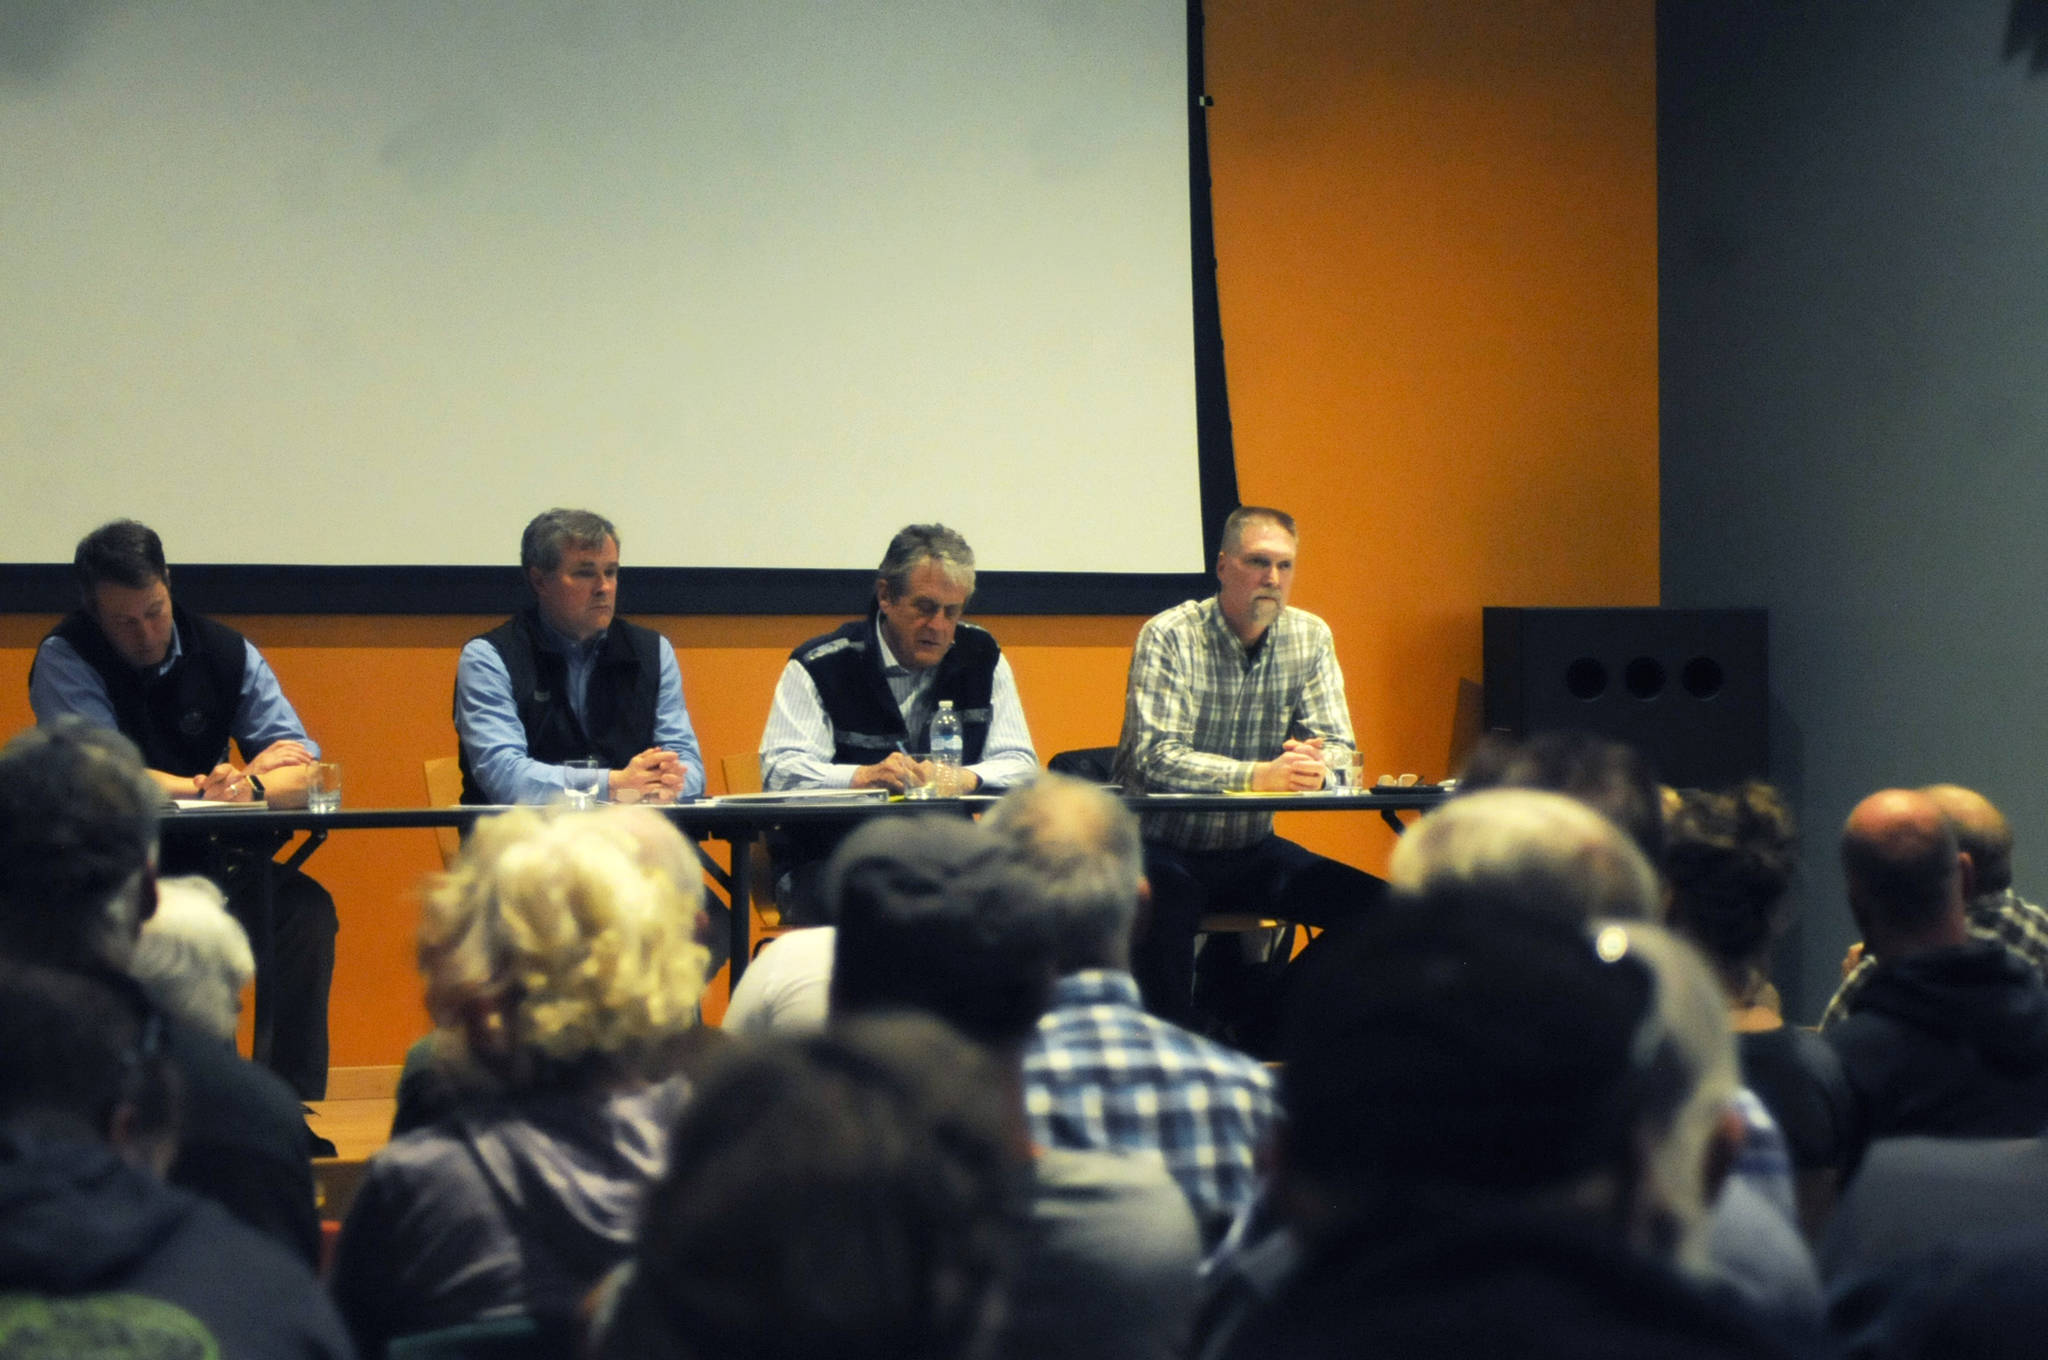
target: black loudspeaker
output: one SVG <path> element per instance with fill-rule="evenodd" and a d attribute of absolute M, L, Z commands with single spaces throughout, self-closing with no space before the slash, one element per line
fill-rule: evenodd
<path fill-rule="evenodd" d="M 1769 777 L 1767 611 L 1762 609 L 1566 608 L 1487 608 L 1483 612 L 1485 726 L 1521 737 L 1553 729 L 1579 729 L 1629 743 L 1649 757 L 1662 780 L 1677 787 L 1721 788 L 1751 777 Z"/>

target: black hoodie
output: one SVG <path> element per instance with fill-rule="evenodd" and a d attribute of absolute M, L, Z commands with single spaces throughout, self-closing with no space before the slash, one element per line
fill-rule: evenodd
<path fill-rule="evenodd" d="M 55 1328 L 59 1347 L 66 1327 L 112 1326 L 154 1334 L 210 1334 L 224 1360 L 236 1357 L 335 1360 L 354 1354 L 339 1319 L 312 1274 L 290 1251 L 191 1192 L 165 1185 L 119 1159 L 105 1144 L 0 1131 L 0 1334 L 24 1325 Z"/>
<path fill-rule="evenodd" d="M 1827 1030 L 1865 1114 L 1869 1136 L 1922 1135 L 1966 1137 L 2013 1137 L 2037 1134 L 2048 1122 L 2048 994 L 2039 975 L 1999 944 L 1975 940 L 1965 945 L 1884 961 L 1853 999 L 1851 1017 Z"/>

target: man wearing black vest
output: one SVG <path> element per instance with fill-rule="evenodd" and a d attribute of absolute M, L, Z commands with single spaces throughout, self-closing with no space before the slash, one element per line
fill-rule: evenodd
<path fill-rule="evenodd" d="M 59 623 L 40 645 L 30 676 L 30 701 L 40 726 L 69 714 L 120 732 L 140 747 L 152 781 L 173 798 L 304 806 L 308 768 L 319 754 L 262 654 L 237 631 L 174 606 L 162 544 L 156 532 L 130 519 L 105 524 L 81 541 L 73 558 L 83 606 Z M 272 875 L 273 951 L 266 991 L 276 998 L 271 1065 L 305 1100 L 324 1097 L 328 1063 L 327 1016 L 338 917 L 327 890 L 303 873 L 263 866 L 269 847 L 174 842 L 164 859 L 166 873 L 203 872 L 221 881 L 230 910 L 245 921 L 264 890 L 258 871 Z M 230 760 L 229 740 L 239 749 L 242 766 Z"/>
<path fill-rule="evenodd" d="M 992 635 L 960 618 L 975 589 L 975 559 L 962 535 L 940 524 L 909 525 L 894 536 L 877 571 L 875 611 L 794 648 L 778 685 L 760 750 L 764 788 L 882 788 L 901 793 L 914 770 L 913 754 L 927 751 L 930 721 L 940 702 L 950 700 L 963 725 L 963 791 L 1018 785 L 1036 776 L 1039 767 L 1010 666 Z M 778 864 L 796 877 L 778 890 L 785 908 L 802 916 L 814 902 L 804 888 L 805 871 L 829 854 L 846 827 L 795 837 L 778 846 Z"/>
<path fill-rule="evenodd" d="M 593 757 L 609 771 L 608 796 L 616 801 L 666 802 L 702 793 L 705 771 L 685 704 L 675 652 L 664 636 L 615 617 L 620 542 L 612 522 L 589 511 L 553 509 L 531 520 L 522 536 L 521 561 L 536 603 L 494 630 L 468 642 L 459 657 L 453 715 L 461 746 L 465 804 L 545 803 L 564 792 L 568 760 Z"/>

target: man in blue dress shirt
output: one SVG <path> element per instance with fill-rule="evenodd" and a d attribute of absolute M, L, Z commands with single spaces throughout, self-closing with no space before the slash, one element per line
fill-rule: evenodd
<path fill-rule="evenodd" d="M 156 532 L 131 519 L 102 525 L 79 543 L 74 559 L 82 607 L 57 624 L 39 647 L 30 675 L 30 701 L 39 725 L 69 714 L 121 732 L 140 747 L 151 778 L 172 798 L 304 806 L 308 769 L 320 754 L 261 653 L 237 631 L 174 605 L 162 543 Z M 301 872 L 264 868 L 273 846 L 214 838 L 216 843 L 176 842 L 165 852 L 164 872 L 203 872 L 223 883 L 230 910 L 246 922 L 261 898 L 260 872 L 272 874 L 273 952 L 265 990 L 276 999 L 271 1065 L 307 1100 L 324 1096 L 328 1062 L 327 1011 L 338 917 L 327 890 Z M 243 763 L 230 759 L 231 740 Z"/>
<path fill-rule="evenodd" d="M 453 715 L 460 742 L 466 804 L 547 802 L 565 791 L 568 760 L 593 757 L 609 771 L 608 796 L 616 801 L 667 802 L 700 794 L 704 787 L 703 762 L 686 708 L 676 656 L 666 637 L 616 617 L 619 540 L 613 523 L 590 511 L 554 509 L 535 517 L 522 536 L 521 563 L 536 598 L 533 606 L 465 645 L 458 662 Z"/>

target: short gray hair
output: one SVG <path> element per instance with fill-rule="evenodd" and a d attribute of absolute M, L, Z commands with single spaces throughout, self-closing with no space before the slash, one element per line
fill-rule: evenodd
<path fill-rule="evenodd" d="M 555 508 L 536 516 L 524 529 L 521 544 L 521 568 L 549 572 L 558 569 L 568 547 L 595 551 L 608 537 L 616 544 L 620 537 L 611 521 L 591 511 Z"/>
<path fill-rule="evenodd" d="M 227 911 L 222 890 L 210 880 L 196 875 L 160 880 L 156 913 L 145 922 L 128 969 L 159 1009 L 185 1024 L 224 1040 L 234 1036 L 240 1011 L 240 992 L 254 975 L 255 965 L 249 940 L 242 926 Z"/>
<path fill-rule="evenodd" d="M 1564 794 L 1519 788 L 1489 790 L 1458 797 L 1431 813 L 1399 841 L 1389 866 L 1389 885 L 1398 895 L 1430 901 L 1461 899 L 1487 906 L 1532 911 L 1582 922 L 1592 917 L 1650 919 L 1663 895 L 1656 873 L 1636 843 L 1600 813 Z"/>
<path fill-rule="evenodd" d="M 1265 506 L 1239 506 L 1226 518 L 1220 538 L 1220 551 L 1227 553 L 1236 550 L 1241 543 L 1246 525 L 1253 523 L 1267 523 L 1279 528 L 1298 541 L 1298 533 L 1294 518 L 1286 512 Z"/>
<path fill-rule="evenodd" d="M 943 525 L 934 523 L 907 525 L 893 537 L 877 570 L 889 600 L 899 599 L 908 591 L 910 578 L 917 568 L 927 562 L 938 565 L 950 581 L 964 587 L 971 597 L 975 584 L 975 560 L 973 551 L 961 534 Z"/>
<path fill-rule="evenodd" d="M 1037 905 L 1053 916 L 1058 970 L 1062 975 L 1087 968 L 1127 968 L 1129 940 L 1143 879 L 1143 859 L 1138 820 L 1120 801 L 1094 785 L 1050 771 L 1001 799 L 986 821 L 1021 872 Z"/>

